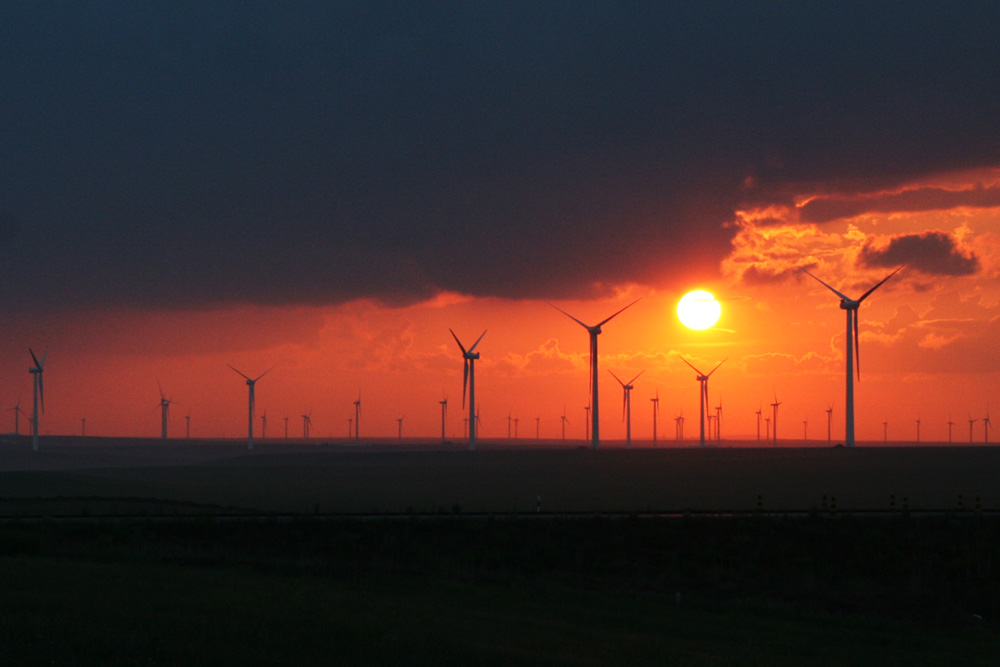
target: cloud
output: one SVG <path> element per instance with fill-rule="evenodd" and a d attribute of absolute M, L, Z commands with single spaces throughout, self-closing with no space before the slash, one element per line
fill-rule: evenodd
<path fill-rule="evenodd" d="M 868 267 L 895 267 L 903 265 L 930 275 L 953 276 L 973 275 L 979 268 L 979 261 L 974 253 L 962 251 L 952 236 L 944 232 L 936 231 L 929 231 L 918 234 L 911 234 L 868 240 L 862 249 L 858 259 L 861 264 Z"/>
<path fill-rule="evenodd" d="M 811 199 L 800 207 L 800 221 L 822 223 L 845 218 L 853 218 L 866 213 L 893 213 L 951 209 L 961 207 L 984 208 L 1000 207 L 1000 187 L 995 186 L 985 187 L 980 184 L 967 189 L 953 190 L 936 187 L 924 187 L 889 193 L 868 193 L 845 196 L 819 196 Z"/>

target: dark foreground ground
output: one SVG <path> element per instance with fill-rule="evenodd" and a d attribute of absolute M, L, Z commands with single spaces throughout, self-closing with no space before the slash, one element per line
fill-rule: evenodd
<path fill-rule="evenodd" d="M 250 453 L 240 443 L 45 440 L 38 454 L 16 441 L 0 448 L 0 664 L 110 665 L 331 664 L 356 665 L 883 665 L 996 664 L 1000 641 L 1000 450 L 982 447 L 591 450 L 573 447 L 523 448 L 486 444 L 475 453 L 458 446 L 267 444 Z"/>
<path fill-rule="evenodd" d="M 916 517 L 894 517 L 533 519 L 502 517 L 480 520 L 440 517 L 369 521 L 314 519 L 241 521 L 202 519 L 8 523 L 0 526 L 0 664 L 210 665 L 231 664 L 453 665 L 994 665 L 1000 645 L 1000 519 L 986 516 Z"/>

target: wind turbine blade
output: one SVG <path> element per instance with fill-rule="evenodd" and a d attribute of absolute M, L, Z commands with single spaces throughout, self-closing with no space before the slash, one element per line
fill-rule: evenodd
<path fill-rule="evenodd" d="M 31 348 L 29 346 L 29 352 L 32 358 L 35 365 L 35 367 L 40 367 L 40 364 L 36 356 Z"/>
<path fill-rule="evenodd" d="M 469 349 L 469 353 L 470 353 L 474 350 L 485 335 L 487 331 L 488 330 L 484 330 L 483 334 L 482 334 Z"/>
<path fill-rule="evenodd" d="M 707 376 L 711 376 L 724 362 L 728 360 L 728 357 L 722 360 L 719 364 L 708 373 Z"/>
<path fill-rule="evenodd" d="M 625 386 L 625 383 L 620 380 L 613 372 L 609 370 L 608 372 L 618 381 L 620 385 Z"/>
<path fill-rule="evenodd" d="M 698 369 L 692 364 L 682 357 L 680 357 L 683 362 L 685 363 L 694 370 L 695 370 L 698 375 L 703 375 L 699 369 Z"/>
<path fill-rule="evenodd" d="M 884 278 L 878 283 L 861 296 L 857 301 L 860 303 L 879 287 L 887 281 L 894 275 L 900 271 L 906 265 L 902 265 L 896 269 Z"/>
<path fill-rule="evenodd" d="M 590 330 L 590 327 L 578 319 L 553 304 L 547 301 L 546 303 L 576 322 L 586 329 Z"/>
<path fill-rule="evenodd" d="M 228 364 L 225 364 L 229 367 L 247 380 L 251 380 L 252 379 L 234 367 Z"/>
<path fill-rule="evenodd" d="M 254 383 L 270 372 L 276 367 L 272 365 L 272 367 L 252 380 Z"/>
<path fill-rule="evenodd" d="M 627 384 L 631 385 L 636 379 L 644 373 L 644 369 L 643 371 L 639 371 L 641 372 L 635 376 L 630 380 L 629 380 Z"/>
<path fill-rule="evenodd" d="M 463 399 L 462 406 L 464 410 L 464 406 L 465 407 L 469 376 L 470 368 L 470 363 L 468 359 L 464 359 L 464 363 L 463 386 Z"/>
<path fill-rule="evenodd" d="M 624 307 L 596 325 L 596 327 L 600 327 L 618 315 L 625 310 L 633 305 L 643 298 L 641 297 L 630 303 Z"/>
<path fill-rule="evenodd" d="M 809 272 L 803 268 L 802 271 L 819 282 L 842 299 L 849 301 L 851 301 L 851 299 L 828 284 Z"/>
<path fill-rule="evenodd" d="M 466 350 L 463 346 L 459 340 L 457 336 L 452 329 L 448 328 L 459 347 L 463 354 L 463 355 L 467 354 Z"/>

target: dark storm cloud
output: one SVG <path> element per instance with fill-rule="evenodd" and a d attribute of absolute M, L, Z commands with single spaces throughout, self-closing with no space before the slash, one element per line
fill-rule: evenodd
<path fill-rule="evenodd" d="M 954 238 L 944 232 L 928 232 L 921 234 L 896 236 L 884 244 L 868 244 L 863 248 L 859 257 L 860 263 L 870 267 L 893 267 L 904 265 L 930 275 L 956 276 L 971 275 L 979 269 L 979 262 L 977 256 L 963 254 L 956 246 Z"/>
<path fill-rule="evenodd" d="M 963 190 L 948 190 L 941 188 L 928 187 L 909 190 L 897 193 L 880 194 L 841 198 L 817 198 L 800 207 L 800 214 L 802 222 L 813 222 L 820 223 L 838 219 L 851 217 L 872 212 L 908 212 L 947 209 L 957 207 L 971 207 L 975 208 L 1000 206 L 1000 187 L 979 187 Z"/>
<path fill-rule="evenodd" d="M 443 289 L 509 297 L 586 295 L 594 285 L 713 272 L 729 248 L 729 221 L 749 178 L 763 188 L 787 181 L 820 180 L 890 184 L 914 174 L 997 163 L 1000 59 L 995 58 L 999 11 L 994 3 L 914 4 L 879 2 L 847 7 L 831 4 L 523 2 L 483 3 L 95 3 L 8 3 L 0 7 L 0 87 L 0 208 L 18 227 L 0 241 L 0 309 L 9 310 L 109 304 L 142 307 L 209 306 L 227 303 L 334 303 L 361 296 L 402 304 Z"/>

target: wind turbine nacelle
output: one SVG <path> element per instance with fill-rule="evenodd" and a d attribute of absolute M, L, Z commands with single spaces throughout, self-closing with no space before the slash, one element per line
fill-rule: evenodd
<path fill-rule="evenodd" d="M 839 307 L 844 310 L 857 310 L 860 305 L 860 301 L 852 300 L 847 300 L 841 299 Z"/>

